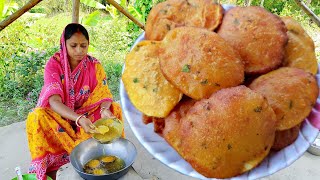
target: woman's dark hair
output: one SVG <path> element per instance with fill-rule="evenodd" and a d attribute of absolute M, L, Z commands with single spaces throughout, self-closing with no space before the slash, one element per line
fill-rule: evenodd
<path fill-rule="evenodd" d="M 87 31 L 81 24 L 71 23 L 73 24 L 68 24 L 65 29 L 64 39 L 66 40 L 70 39 L 72 35 L 78 32 L 81 32 L 89 42 L 89 36 Z"/>

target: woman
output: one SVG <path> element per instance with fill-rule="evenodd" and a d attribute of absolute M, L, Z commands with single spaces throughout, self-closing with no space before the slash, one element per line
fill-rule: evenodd
<path fill-rule="evenodd" d="M 26 124 L 26 128 L 29 146 L 32 158 L 32 162 L 29 171 L 31 173 L 36 173 L 38 179 L 45 179 L 47 172 L 54 171 L 69 161 L 69 155 L 74 147 L 81 142 L 91 137 L 89 133 L 94 132 L 93 122 L 100 118 L 108 118 L 115 117 L 122 119 L 120 106 L 116 103 L 112 102 L 112 96 L 108 88 L 107 83 L 106 75 L 100 62 L 88 55 L 89 38 L 88 33 L 82 25 L 78 24 L 70 24 L 66 26 L 60 40 L 60 51 L 54 54 L 49 60 L 46 65 L 44 73 L 44 84 L 38 102 L 37 107 L 29 113 Z"/>

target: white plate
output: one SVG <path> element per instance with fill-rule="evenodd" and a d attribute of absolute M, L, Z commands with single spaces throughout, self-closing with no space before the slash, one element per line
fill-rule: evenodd
<path fill-rule="evenodd" d="M 153 125 L 152 123 L 145 125 L 142 120 L 142 113 L 133 106 L 126 92 L 122 80 L 120 83 L 120 99 L 123 112 L 134 134 L 142 145 L 156 158 L 164 164 L 181 173 L 193 177 L 203 179 L 210 179 L 204 177 L 193 169 L 190 164 L 185 161 L 164 139 L 154 132 Z M 314 141 L 320 131 L 312 125 L 309 120 L 314 121 L 320 121 L 320 100 L 318 96 L 317 102 L 309 116 L 302 124 L 297 140 L 294 143 L 278 152 L 273 152 L 268 155 L 259 166 L 239 176 L 231 178 L 232 180 L 239 179 L 255 179 L 264 177 L 272 174 L 290 165 L 302 155 Z M 133 46 L 133 47 L 140 41 L 144 40 L 144 33 L 138 37 Z M 320 85 L 320 75 L 318 71 L 317 77 L 318 85 Z M 233 8 L 231 6 L 223 5 L 225 9 Z M 124 71 L 125 66 L 123 68 Z"/>

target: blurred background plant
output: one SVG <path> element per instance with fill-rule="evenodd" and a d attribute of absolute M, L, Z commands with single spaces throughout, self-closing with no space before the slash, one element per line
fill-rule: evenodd
<path fill-rule="evenodd" d="M 16 122 L 25 120 L 28 111 L 35 106 L 40 91 L 43 84 L 43 69 L 46 62 L 58 49 L 60 36 L 64 27 L 71 21 L 72 0 L 44 0 L 37 5 L 9 26 L 0 32 L 0 126 L 7 125 Z M 143 31 L 136 25 L 123 15 L 105 0 L 80 0 L 80 22 L 88 29 L 90 36 L 90 40 L 89 53 L 101 61 L 108 75 L 108 83 L 115 100 L 119 100 L 119 83 L 123 64 L 125 57 L 135 40 Z M 310 21 L 309 17 L 298 7 L 294 0 L 221 0 L 220 2 L 226 4 L 234 4 L 242 6 L 247 3 L 254 5 L 263 6 L 270 11 L 281 16 L 291 16 L 300 22 L 315 42 L 317 57 L 320 61 L 320 28 Z M 147 16 L 154 5 L 165 0 L 117 0 L 118 3 L 126 9 L 141 22 L 145 24 Z M 0 22 L 28 2 L 30 0 L 2 0 L 0 3 Z M 320 15 L 320 0 L 304 0 L 317 15 Z"/>

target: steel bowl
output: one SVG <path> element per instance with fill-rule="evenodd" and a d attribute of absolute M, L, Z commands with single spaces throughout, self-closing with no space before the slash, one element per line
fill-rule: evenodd
<path fill-rule="evenodd" d="M 87 180 L 94 180 L 113 179 L 117 179 L 121 177 L 126 174 L 136 158 L 137 152 L 136 148 L 133 143 L 126 139 L 120 138 L 108 144 L 102 144 L 91 138 L 81 143 L 75 147 L 71 153 L 70 157 L 70 161 L 72 165 L 78 174 L 83 178 Z M 113 155 L 118 157 L 124 160 L 125 164 L 125 168 L 113 173 L 102 175 L 95 175 L 86 173 L 82 170 L 84 166 L 88 161 L 103 155 Z"/>
<path fill-rule="evenodd" d="M 308 152 L 314 155 L 319 156 L 320 156 L 320 139 L 319 136 L 314 142 L 313 144 L 310 144 L 312 145 L 308 148 Z"/>

